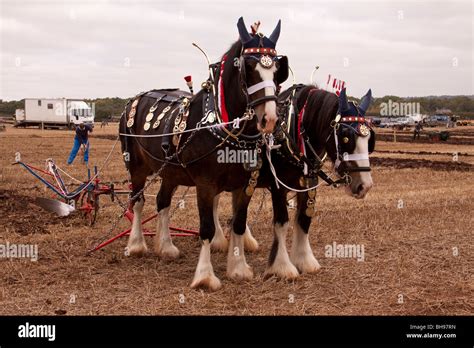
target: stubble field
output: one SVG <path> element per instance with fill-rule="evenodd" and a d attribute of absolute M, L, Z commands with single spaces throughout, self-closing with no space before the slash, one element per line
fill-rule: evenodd
<path fill-rule="evenodd" d="M 457 127 L 449 143 L 378 142 L 372 160 L 374 187 L 364 200 L 355 200 L 342 189 L 323 187 L 318 191 L 316 216 L 309 232 L 314 254 L 323 268 L 316 274 L 303 274 L 294 282 L 263 278 L 272 239 L 272 208 L 269 194 L 257 189 L 251 203 L 249 224 L 260 245 L 258 252 L 247 253 L 247 261 L 253 268 L 255 276 L 251 282 L 235 283 L 225 277 L 226 254 L 212 253 L 215 274 L 222 280 L 223 288 L 215 293 L 189 289 L 198 258 L 200 246 L 198 238 L 177 236 L 174 243 L 181 251 L 181 257 L 174 261 L 161 260 L 151 252 L 143 258 L 131 258 L 124 255 L 125 239 L 120 239 L 99 251 L 88 255 L 87 251 L 94 245 L 128 227 L 126 220 L 121 221 L 113 233 L 109 230 L 122 209 L 107 196 L 101 197 L 101 209 L 95 226 L 87 227 L 80 215 L 59 218 L 35 205 L 35 197 L 52 197 L 25 169 L 11 165 L 19 151 L 23 161 L 42 168 L 46 158 L 53 158 L 59 166 L 75 177 L 85 179 L 86 172 L 78 157 L 72 167 L 66 167 L 65 163 L 72 144 L 73 134 L 69 131 L 61 131 L 29 129 L 24 130 L 9 128 L 0 134 L 1 161 L 0 194 L 0 244 L 38 244 L 39 259 L 35 262 L 19 258 L 0 258 L 0 315 L 109 315 L 113 314 L 166 315 L 401 315 L 409 314 L 430 315 L 468 315 L 474 313 L 474 247 L 472 249 L 474 198 L 474 127 Z M 114 143 L 117 125 L 111 125 L 104 129 L 96 128 L 91 139 L 91 164 L 101 165 Z M 184 209 L 176 209 L 170 221 L 177 227 L 198 228 L 198 216 L 193 188 L 186 193 Z M 104 182 L 112 181 L 125 188 L 127 176 L 118 144 L 101 176 Z M 364 261 L 354 258 L 332 258 L 325 255 L 326 245 L 339 244 L 355 244 L 364 246 Z M 220 206 L 220 219 L 225 231 L 231 215 L 229 194 L 223 194 Z M 154 196 L 146 196 L 145 215 L 154 214 Z M 173 208 L 183 195 L 185 188 L 179 188 L 173 202 Z M 152 195 L 158 191 L 159 183 L 153 183 L 146 193 Z M 152 238 L 147 237 L 148 245 L 152 251 Z M 462 144 L 456 144 L 456 139 L 463 139 Z"/>

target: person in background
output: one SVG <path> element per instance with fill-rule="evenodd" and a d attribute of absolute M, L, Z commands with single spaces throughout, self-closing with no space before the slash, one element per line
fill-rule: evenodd
<path fill-rule="evenodd" d="M 416 138 L 420 139 L 420 135 L 421 131 L 423 128 L 421 122 L 416 121 L 415 124 L 413 139 L 414 141 Z"/>
<path fill-rule="evenodd" d="M 76 127 L 75 134 L 74 143 L 67 162 L 68 165 L 71 165 L 75 158 L 81 146 L 85 147 L 84 148 L 84 163 L 88 166 L 89 147 L 89 143 L 88 138 L 89 133 L 93 131 L 92 125 L 87 125 L 82 122 Z"/>

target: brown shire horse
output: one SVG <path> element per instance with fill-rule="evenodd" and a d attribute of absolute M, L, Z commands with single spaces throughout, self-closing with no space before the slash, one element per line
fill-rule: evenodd
<path fill-rule="evenodd" d="M 210 256 L 210 244 L 216 230 L 213 211 L 217 203 L 218 194 L 224 191 L 232 191 L 234 214 L 230 244 L 233 251 L 229 256 L 227 275 L 232 279 L 250 279 L 254 274 L 245 259 L 243 236 L 246 226 L 247 208 L 252 196 L 246 193 L 256 168 L 245 168 L 241 163 L 218 163 L 216 151 L 224 146 L 234 149 L 253 151 L 262 145 L 261 133 L 273 132 L 277 119 L 275 87 L 285 81 L 288 75 L 288 65 L 286 57 L 277 56 L 275 48 L 280 32 L 280 21 L 269 38 L 259 33 L 252 36 L 248 32 L 241 17 L 237 24 L 240 38 L 224 55 L 220 63 L 214 66 L 214 73 L 199 93 L 191 97 L 188 93 L 174 90 L 156 90 L 141 94 L 128 103 L 120 122 L 120 129 L 122 148 L 132 184 L 132 205 L 134 218 L 127 248 L 130 255 L 143 255 L 147 250 L 141 227 L 141 218 L 144 201 L 142 190 L 149 175 L 159 174 L 163 180 L 156 200 L 158 215 L 157 232 L 154 243 L 154 251 L 163 258 L 175 258 L 179 256 L 179 252 L 172 242 L 169 231 L 169 211 L 173 193 L 179 185 L 196 187 L 202 245 L 199 260 L 191 287 L 203 287 L 216 291 L 221 285 L 220 280 L 215 276 Z M 219 116 L 230 122 L 238 118 L 247 117 L 237 128 L 230 125 L 225 127 L 203 128 L 217 123 Z M 182 133 L 185 129 L 199 129 Z M 252 121 L 255 113 L 258 122 Z M 218 99 L 216 89 L 220 92 Z"/>
<path fill-rule="evenodd" d="M 279 147 L 270 154 L 278 179 L 287 186 L 304 192 L 297 192 L 297 209 L 295 215 L 292 248 L 289 256 L 286 246 L 286 238 L 289 227 L 289 220 L 287 208 L 287 194 L 289 190 L 280 183 L 278 189 L 265 156 L 257 187 L 269 188 L 272 194 L 274 233 L 274 239 L 265 276 L 273 275 L 286 279 L 294 279 L 302 272 L 313 273 L 319 270 L 320 266 L 313 253 L 308 238 L 309 229 L 314 212 L 314 208 L 318 176 L 324 179 L 328 184 L 345 183 L 349 194 L 358 199 L 363 199 L 373 185 L 370 170 L 369 155 L 375 148 L 375 134 L 364 116 L 371 102 L 371 90 L 362 98 L 359 106 L 353 102 L 348 102 L 345 88 L 338 97 L 334 94 L 317 88 L 311 85 L 296 85 L 281 93 L 278 98 L 280 109 L 279 113 L 280 117 L 275 134 L 275 144 Z M 341 179 L 335 182 L 320 170 L 326 154 L 329 157 Z"/>

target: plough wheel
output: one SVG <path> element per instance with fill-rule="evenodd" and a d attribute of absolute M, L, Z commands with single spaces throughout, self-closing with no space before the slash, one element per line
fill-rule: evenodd
<path fill-rule="evenodd" d="M 99 197 L 92 192 L 87 191 L 82 195 L 80 203 L 82 212 L 85 219 L 88 225 L 88 226 L 92 226 L 96 220 L 99 208 Z"/>

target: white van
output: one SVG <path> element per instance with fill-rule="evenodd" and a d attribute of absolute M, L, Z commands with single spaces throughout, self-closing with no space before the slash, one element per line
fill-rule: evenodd
<path fill-rule="evenodd" d="M 72 128 L 81 122 L 90 124 L 94 124 L 94 109 L 82 100 L 61 98 L 59 99 L 48 99 L 44 98 L 40 99 L 27 98 L 25 101 L 25 109 L 17 109 L 15 113 L 15 126 L 19 127 L 36 126 L 48 128 L 54 128 L 65 127 Z"/>

